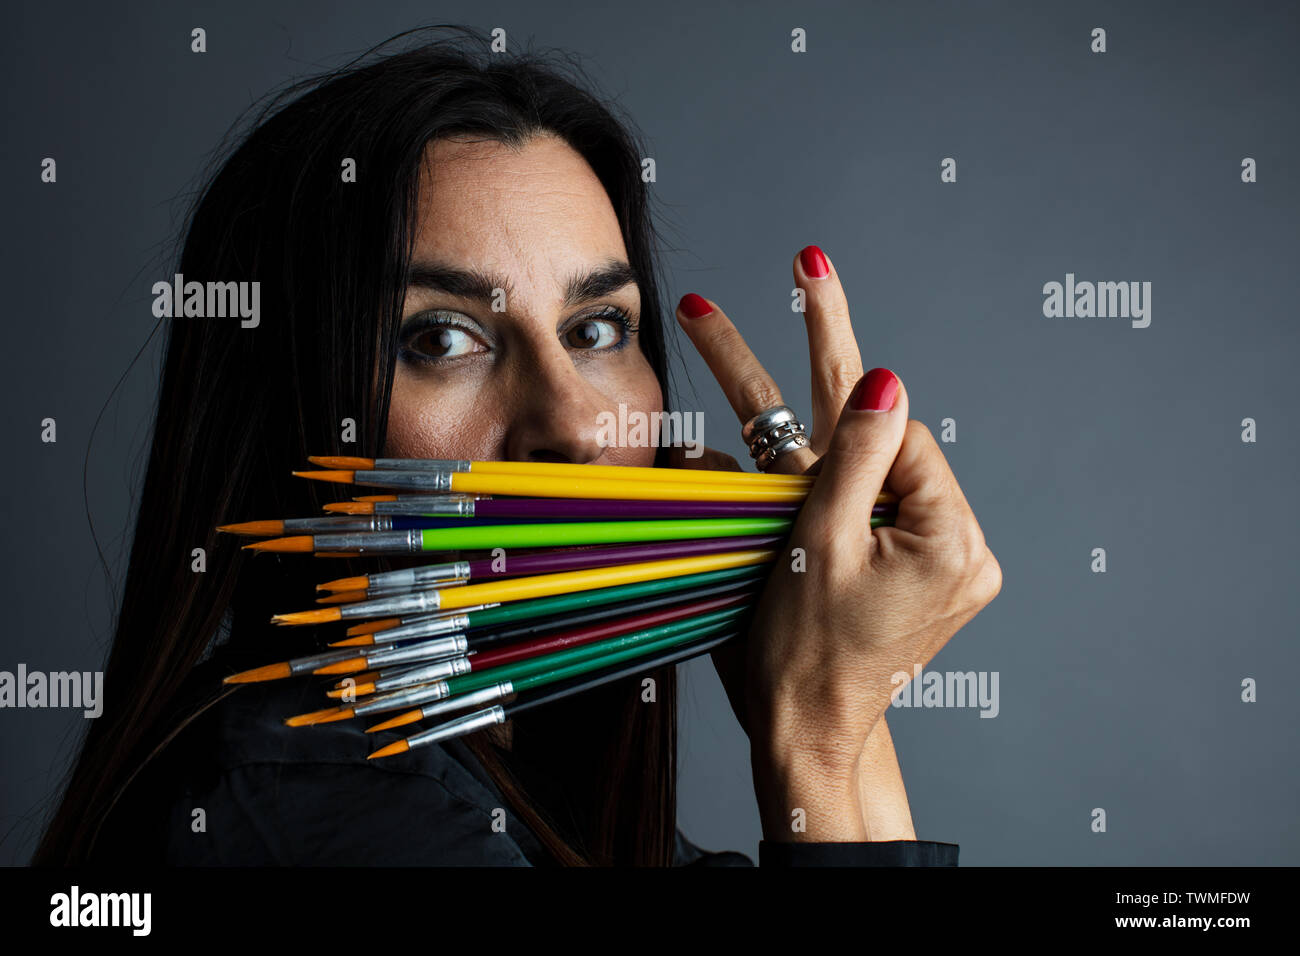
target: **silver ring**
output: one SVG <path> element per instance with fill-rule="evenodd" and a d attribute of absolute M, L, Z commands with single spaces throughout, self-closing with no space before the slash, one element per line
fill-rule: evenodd
<path fill-rule="evenodd" d="M 805 426 L 788 406 L 781 405 L 763 411 L 746 422 L 742 428 L 742 435 L 760 471 L 766 471 L 779 456 L 800 447 L 806 447 L 808 443 Z"/>

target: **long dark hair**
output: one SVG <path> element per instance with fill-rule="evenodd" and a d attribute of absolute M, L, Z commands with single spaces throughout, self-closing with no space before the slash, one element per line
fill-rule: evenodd
<path fill-rule="evenodd" d="M 287 594 L 309 594 L 320 570 L 309 562 L 260 559 L 255 570 L 233 540 L 217 539 L 215 524 L 252 517 L 319 514 L 325 499 L 318 484 L 289 477 L 313 453 L 382 455 L 407 270 L 415 236 L 419 163 L 431 139 L 468 133 L 519 146 L 537 132 L 557 133 L 584 157 L 609 193 L 641 291 L 640 344 L 668 399 L 670 394 L 655 237 L 640 171 L 644 152 L 630 126 L 587 90 L 592 86 L 570 58 L 538 53 L 493 54 L 486 38 L 466 28 L 438 26 L 398 34 L 339 69 L 288 86 L 259 108 L 247 134 L 231 128 L 238 145 L 224 162 L 219 154 L 187 217 L 177 271 L 199 281 L 260 281 L 261 317 L 257 328 L 242 328 L 239 319 L 171 319 L 147 470 L 105 682 L 110 689 L 102 716 L 91 722 L 63 795 L 32 861 L 37 865 L 93 862 L 96 833 L 132 780 L 183 725 L 219 697 L 210 682 L 196 692 L 187 680 L 218 644 L 267 655 L 292 643 L 266 623 Z M 658 705 L 646 707 L 625 681 L 517 721 L 510 753 L 477 736 L 466 741 L 513 807 L 558 863 L 669 865 L 675 838 L 676 671 L 657 672 Z M 555 770 L 578 812 L 576 825 L 533 800 L 509 765 L 516 753 Z M 342 421 L 354 419 L 357 443 L 339 447 Z M 356 160 L 356 182 L 341 181 L 343 158 Z M 191 570 L 191 552 L 206 549 L 206 572 Z M 428 39 L 426 29 L 450 34 Z"/>

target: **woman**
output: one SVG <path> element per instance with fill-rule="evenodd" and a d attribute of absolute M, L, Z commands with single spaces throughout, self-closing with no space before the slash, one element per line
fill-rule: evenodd
<path fill-rule="evenodd" d="M 702 854 L 675 829 L 675 669 L 655 671 L 657 702 L 642 703 L 640 678 L 616 683 L 526 715 L 501 730 L 379 761 L 365 760 L 377 741 L 351 722 L 290 730 L 282 717 L 318 707 L 318 689 L 301 680 L 221 687 L 221 676 L 317 648 L 319 636 L 268 625 L 290 595 L 310 595 L 322 572 L 314 560 L 251 556 L 212 531 L 216 524 L 255 517 L 319 514 L 330 490 L 288 476 L 312 454 L 691 465 L 663 449 L 602 447 L 595 419 L 624 402 L 632 412 L 664 409 L 668 361 L 653 237 L 635 138 L 580 85 L 540 59 L 495 57 L 469 32 L 301 83 L 274 99 L 196 200 L 176 271 L 193 280 L 260 282 L 260 321 L 246 329 L 238 319 L 172 319 L 153 441 L 113 650 L 107 668 L 108 706 L 92 727 L 34 862 L 603 864 L 749 863 L 738 854 Z M 840 281 L 824 254 L 810 246 L 795 257 L 794 280 L 806 293 L 814 401 L 811 445 L 777 456 L 770 471 L 819 474 L 791 537 L 807 568 L 777 561 L 746 639 L 713 654 L 731 703 L 748 736 L 764 835 L 760 863 L 956 863 L 956 846 L 916 841 L 884 714 L 896 674 L 926 661 L 1000 589 L 1000 569 L 929 431 L 907 418 L 907 390 L 887 369 L 864 375 Z M 743 421 L 781 402 L 780 393 L 717 304 L 692 293 L 681 298 L 676 315 Z M 871 504 L 885 485 L 902 499 L 895 528 L 866 531 Z M 735 469 L 734 460 L 711 452 L 701 465 Z M 328 569 L 341 575 L 369 570 L 338 559 Z M 193 548 L 205 548 L 206 570 L 194 571 Z"/>

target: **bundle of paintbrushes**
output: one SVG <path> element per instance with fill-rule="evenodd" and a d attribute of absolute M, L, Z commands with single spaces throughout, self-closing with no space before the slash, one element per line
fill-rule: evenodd
<path fill-rule="evenodd" d="M 372 732 L 434 720 L 433 726 L 382 748 L 370 757 L 384 756 L 482 729 L 554 700 L 703 654 L 741 631 L 814 479 L 804 476 L 570 464 L 312 457 L 312 463 L 331 470 L 296 472 L 302 478 L 395 491 L 328 504 L 329 516 L 226 524 L 218 530 L 267 538 L 244 547 L 257 551 L 349 555 L 421 555 L 439 563 L 320 583 L 317 609 L 275 615 L 273 622 L 285 625 L 355 622 L 327 651 L 233 675 L 226 682 L 249 682 L 315 674 L 341 678 L 326 694 L 340 704 L 286 720 L 296 726 L 398 712 L 368 729 Z M 897 502 L 884 493 L 873 508 L 872 527 L 892 523 Z"/>

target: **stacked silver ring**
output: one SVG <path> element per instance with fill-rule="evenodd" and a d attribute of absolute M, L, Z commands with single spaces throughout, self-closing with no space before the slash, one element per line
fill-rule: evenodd
<path fill-rule="evenodd" d="M 779 456 L 800 447 L 806 447 L 808 443 L 805 426 L 788 406 L 781 405 L 763 411 L 746 422 L 742 428 L 742 438 L 746 442 L 759 470 L 765 472 Z"/>

